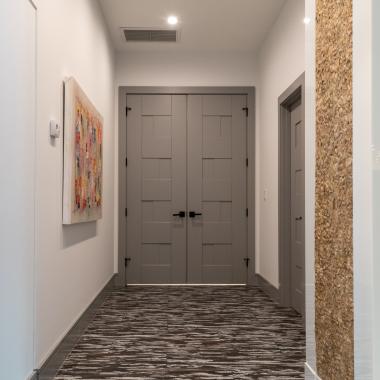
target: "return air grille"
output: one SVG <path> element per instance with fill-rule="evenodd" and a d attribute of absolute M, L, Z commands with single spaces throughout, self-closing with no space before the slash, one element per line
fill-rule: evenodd
<path fill-rule="evenodd" d="M 177 42 L 178 34 L 177 30 L 170 30 L 148 29 L 123 29 L 124 35 L 127 42 Z"/>

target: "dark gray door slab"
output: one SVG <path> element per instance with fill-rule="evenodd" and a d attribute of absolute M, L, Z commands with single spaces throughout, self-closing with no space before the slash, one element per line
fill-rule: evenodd
<path fill-rule="evenodd" d="M 280 302 L 282 306 L 291 306 L 304 316 L 305 304 L 305 196 L 305 178 L 304 174 L 305 156 L 304 126 L 305 114 L 305 76 L 303 73 L 278 99 L 279 108 L 279 213 L 279 256 Z"/>

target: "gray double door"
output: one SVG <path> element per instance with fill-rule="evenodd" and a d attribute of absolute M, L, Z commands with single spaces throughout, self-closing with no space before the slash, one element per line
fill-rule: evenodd
<path fill-rule="evenodd" d="M 245 260 L 247 253 L 246 180 L 247 134 L 246 96 L 236 95 L 127 95 L 127 103 L 129 110 L 127 120 L 127 155 L 128 159 L 127 174 L 127 255 L 129 262 L 127 269 L 127 281 L 131 284 L 171 284 L 175 283 L 212 284 L 240 284 L 246 282 L 247 271 Z"/>

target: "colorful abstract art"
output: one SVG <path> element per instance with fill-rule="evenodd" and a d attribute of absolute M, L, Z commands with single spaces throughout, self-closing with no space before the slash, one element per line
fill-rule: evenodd
<path fill-rule="evenodd" d="M 63 216 L 63 224 L 71 224 L 99 220 L 102 216 L 102 165 L 103 143 L 103 119 L 74 78 L 71 78 L 65 81 L 65 93 L 64 97 L 65 105 L 64 139 Z"/>

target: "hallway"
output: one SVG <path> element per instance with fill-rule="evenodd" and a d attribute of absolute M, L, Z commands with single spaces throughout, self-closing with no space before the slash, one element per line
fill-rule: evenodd
<path fill-rule="evenodd" d="M 380 206 L 380 70 L 380 0 L 0 0 L 0 87 L 0 169 L 2 185 L 0 193 L 0 380 L 182 380 L 304 379 L 309 380 L 380 380 Z"/>
<path fill-rule="evenodd" d="M 302 379 L 304 375 L 305 347 L 305 340 L 301 318 L 292 310 L 279 307 L 259 289 L 254 287 L 146 287 L 111 288 L 86 331 L 60 369 L 54 380 L 91 379 L 199 379 Z"/>

